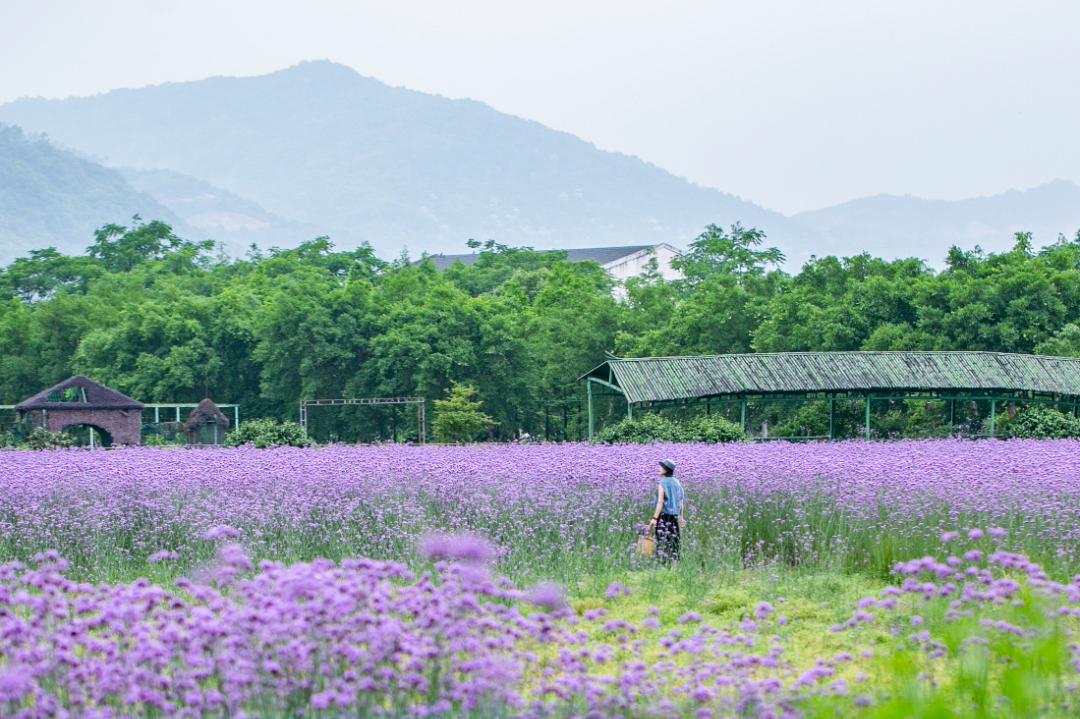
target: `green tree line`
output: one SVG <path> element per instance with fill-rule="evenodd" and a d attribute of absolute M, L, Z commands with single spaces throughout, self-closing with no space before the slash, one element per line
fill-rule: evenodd
<path fill-rule="evenodd" d="M 950 249 L 945 268 L 937 273 L 919 259 L 887 261 L 869 256 L 813 258 L 794 276 L 777 269 L 784 258 L 756 229 L 707 227 L 677 263 L 685 279 L 666 282 L 654 268 L 619 288 L 596 262 L 567 262 L 565 253 L 483 244 L 476 262 L 439 271 L 431 260 L 380 261 L 368 246 L 340 253 L 325 236 L 289 249 L 252 250 L 242 259 L 226 257 L 211 241 L 193 242 L 177 237 L 166 223 L 135 220 L 127 226 L 111 225 L 99 229 L 85 255 L 72 257 L 45 248 L 15 261 L 0 273 L 0 402 L 12 404 L 75 373 L 85 374 L 145 402 L 239 402 L 246 417 L 297 418 L 300 398 L 419 396 L 442 400 L 454 384 L 473 387 L 492 423 L 485 434 L 503 440 L 523 432 L 552 439 L 578 439 L 583 433 L 581 374 L 603 361 L 607 350 L 621 357 L 803 350 L 982 350 L 1080 356 L 1080 236 L 1035 251 L 1029 234 L 1019 233 L 1012 251 L 998 254 Z M 312 410 L 313 433 L 351 441 L 415 435 L 416 417 L 397 407 Z"/>

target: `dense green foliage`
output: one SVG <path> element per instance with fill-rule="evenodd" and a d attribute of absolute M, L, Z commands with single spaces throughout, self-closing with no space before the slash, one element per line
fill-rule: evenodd
<path fill-rule="evenodd" d="M 1008 435 L 1020 438 L 1035 439 L 1059 439 L 1080 437 L 1080 419 L 1045 405 L 1031 405 L 1019 410 L 1014 418 L 1004 417 L 1003 428 Z"/>
<path fill-rule="evenodd" d="M 23 448 L 35 450 L 57 449 L 71 447 L 74 443 L 70 436 L 66 433 L 62 432 L 52 432 L 42 427 L 38 427 L 27 435 L 24 442 L 20 442 L 16 446 Z"/>
<path fill-rule="evenodd" d="M 685 441 L 684 433 L 676 422 L 657 414 L 639 413 L 636 417 L 624 419 L 605 428 L 597 436 L 597 441 L 605 443 L 647 443 L 656 441 L 665 442 L 676 442 Z"/>
<path fill-rule="evenodd" d="M 1022 233 L 1012 251 L 998 255 L 951 250 L 947 269 L 937 274 L 915 259 L 887 262 L 867 256 L 812 258 L 795 277 L 771 268 L 779 259 L 756 230 L 707 228 L 682 262 L 686 280 L 666 283 L 655 271 L 629 281 L 615 294 L 609 277 L 594 263 L 568 263 L 560 252 L 540 253 L 488 243 L 475 264 L 438 271 L 432 262 L 380 261 L 368 246 L 340 253 L 323 237 L 289 250 L 251 251 L 245 259 L 229 259 L 207 243 L 185 242 L 161 222 L 135 223 L 129 228 L 107 225 L 97 232 L 87 255 L 71 257 L 47 248 L 17 260 L 0 273 L 0 403 L 15 403 L 78 371 L 146 402 L 239 402 L 246 418 L 296 419 L 300 398 L 419 396 L 442 399 L 454 381 L 475 388 L 496 440 L 527 434 L 552 439 L 578 439 L 585 434 L 584 391 L 577 377 L 604 361 L 604 351 L 633 356 L 800 350 L 985 350 L 1080 355 L 1080 240 L 1064 240 L 1037 253 Z M 416 413 L 392 406 L 312 409 L 308 428 L 317 440 L 416 439 Z M 949 426 L 947 403 L 907 402 L 873 408 L 875 431 L 886 436 L 939 435 Z M 751 409 L 747 427 L 768 423 L 771 435 L 818 436 L 828 428 L 827 402 Z M 862 407 L 838 402 L 835 419 L 839 436 L 859 436 Z M 599 428 L 625 418 L 625 405 L 617 397 L 597 399 Z M 738 424 L 738 408 L 714 409 L 713 414 Z M 691 420 L 686 410 L 665 410 L 671 420 Z"/>
<path fill-rule="evenodd" d="M 242 422 L 238 428 L 228 433 L 226 440 L 226 446 L 238 446 L 250 443 L 260 449 L 277 446 L 288 446 L 299 447 L 308 444 L 303 428 L 297 423 L 289 421 L 278 422 L 270 417 Z"/>
<path fill-rule="evenodd" d="M 748 438 L 746 432 L 737 424 L 717 415 L 700 415 L 686 421 L 675 420 L 656 414 L 638 412 L 634 417 L 624 419 L 603 429 L 597 437 L 597 441 L 607 443 L 693 442 L 717 443 L 741 441 Z"/>
<path fill-rule="evenodd" d="M 738 424 L 716 415 L 700 415 L 684 424 L 688 436 L 687 441 L 710 443 L 735 442 L 747 439 L 747 435 Z"/>
<path fill-rule="evenodd" d="M 16 431 L 11 430 L 0 432 L 0 447 L 4 448 L 13 447 L 24 449 L 39 450 L 68 448 L 76 445 L 76 440 L 72 437 L 70 432 L 52 432 L 42 427 L 38 427 L 28 432 L 21 431 L 25 428 L 21 427 Z"/>

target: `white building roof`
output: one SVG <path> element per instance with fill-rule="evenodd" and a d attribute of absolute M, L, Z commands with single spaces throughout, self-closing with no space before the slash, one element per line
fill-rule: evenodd
<path fill-rule="evenodd" d="M 567 261 L 573 262 L 584 261 L 595 261 L 606 269 L 611 270 L 625 263 L 630 263 L 635 260 L 646 258 L 649 250 L 658 250 L 662 248 L 675 255 L 682 255 L 679 250 L 664 243 L 655 245 L 576 249 L 562 250 L 567 253 Z M 447 255 L 443 254 L 429 255 L 439 270 L 444 270 L 450 267 L 456 260 L 467 266 L 472 264 L 480 258 L 480 253 L 467 254 Z M 559 250 L 540 250 L 542 252 Z"/>

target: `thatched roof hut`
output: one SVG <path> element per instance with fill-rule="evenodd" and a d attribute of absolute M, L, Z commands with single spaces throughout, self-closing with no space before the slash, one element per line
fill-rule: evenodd
<path fill-rule="evenodd" d="M 185 424 L 186 429 L 190 432 L 195 430 L 202 425 L 216 425 L 227 431 L 230 426 L 229 420 L 211 400 L 208 398 L 201 401 L 191 413 Z"/>

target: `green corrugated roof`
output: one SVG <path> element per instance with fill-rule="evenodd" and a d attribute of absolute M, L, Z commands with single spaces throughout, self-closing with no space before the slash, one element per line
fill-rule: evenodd
<path fill-rule="evenodd" d="M 867 391 L 933 391 L 964 390 L 1030 391 L 1061 395 L 1080 395 L 1080 359 L 990 352 L 800 352 L 627 359 L 612 359 L 583 376 L 608 381 L 610 375 L 629 401 L 634 403 L 744 394 Z"/>

